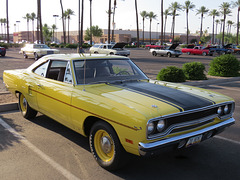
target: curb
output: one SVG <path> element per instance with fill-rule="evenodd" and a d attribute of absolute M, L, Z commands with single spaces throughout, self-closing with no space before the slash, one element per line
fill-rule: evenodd
<path fill-rule="evenodd" d="M 18 110 L 18 103 L 16 102 L 14 103 L 8 103 L 0 104 L 0 113 L 3 112 L 9 111 Z"/>

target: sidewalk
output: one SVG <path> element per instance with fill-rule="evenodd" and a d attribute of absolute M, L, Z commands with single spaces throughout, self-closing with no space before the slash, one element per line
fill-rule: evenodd
<path fill-rule="evenodd" d="M 192 81 L 188 81 L 181 84 L 193 86 L 202 86 L 216 84 L 224 83 L 229 82 L 236 81 L 240 81 L 240 77 L 214 77 L 208 76 L 208 80 Z M 16 102 L 10 102 L 8 103 L 0 103 L 0 113 L 3 112 L 15 110 L 19 109 L 18 108 L 18 103 Z M 9 95 L 9 92 L 0 92 L 0 96 Z"/>

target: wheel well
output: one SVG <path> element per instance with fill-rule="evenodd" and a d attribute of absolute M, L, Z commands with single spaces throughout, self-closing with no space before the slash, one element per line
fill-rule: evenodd
<path fill-rule="evenodd" d="M 114 128 L 112 126 L 112 125 L 107 122 L 106 121 L 99 118 L 92 116 L 90 116 L 85 119 L 83 127 L 84 127 L 84 132 L 86 136 L 89 136 L 90 134 L 91 129 L 94 124 L 99 121 L 104 121 L 102 122 L 108 123 L 114 130 L 116 132 Z"/>

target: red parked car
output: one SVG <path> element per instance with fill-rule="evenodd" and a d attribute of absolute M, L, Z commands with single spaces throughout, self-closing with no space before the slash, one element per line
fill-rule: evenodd
<path fill-rule="evenodd" d="M 1 56 L 5 56 L 6 52 L 6 49 L 4 47 L 0 47 L 0 54 Z"/>
<path fill-rule="evenodd" d="M 196 46 L 193 48 L 184 48 L 182 49 L 182 53 L 186 53 L 190 55 L 190 54 L 194 54 L 206 56 L 207 55 L 211 55 L 210 51 L 209 50 L 209 49 L 204 48 L 206 47 L 200 46 Z"/>

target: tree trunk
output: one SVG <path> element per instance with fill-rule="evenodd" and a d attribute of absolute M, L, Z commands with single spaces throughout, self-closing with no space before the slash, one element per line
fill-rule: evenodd
<path fill-rule="evenodd" d="M 189 30 L 188 23 L 188 10 L 187 9 L 186 14 L 187 28 L 187 45 L 189 42 L 189 33 L 188 28 Z"/>
<path fill-rule="evenodd" d="M 82 0 L 82 6 L 81 19 L 81 39 L 80 44 L 81 48 L 83 44 L 83 21 L 84 17 L 83 19 L 84 13 L 84 0 Z"/>
<path fill-rule="evenodd" d="M 163 0 L 161 0 L 161 45 L 163 45 L 163 28 L 164 24 L 163 26 L 164 20 L 164 19 L 163 15 L 164 17 L 163 12 Z M 165 32 L 164 31 L 164 33 L 165 33 Z M 165 35 L 164 34 L 164 36 L 165 36 Z"/>
<path fill-rule="evenodd" d="M 137 32 L 137 47 L 139 47 L 139 28 L 138 15 L 137 1 L 138 0 L 135 0 L 135 4 L 136 16 Z"/>
<path fill-rule="evenodd" d="M 66 39 L 65 26 L 64 17 L 64 13 L 63 9 L 62 0 L 60 0 L 61 9 L 62 13 L 62 18 L 63 32 L 63 36 L 64 44 L 66 44 Z"/>
<path fill-rule="evenodd" d="M 111 27 L 110 28 L 111 24 L 110 26 L 111 22 L 111 0 L 109 0 L 109 4 L 108 17 L 108 41 L 109 45 L 111 41 L 110 39 L 110 35 Z"/>
<path fill-rule="evenodd" d="M 213 16 L 213 24 L 212 37 L 212 45 L 214 42 L 214 28 L 215 16 Z"/>
<path fill-rule="evenodd" d="M 8 0 L 6 0 L 6 9 L 7 23 L 7 41 L 9 44 L 9 23 L 8 10 Z"/>
<path fill-rule="evenodd" d="M 238 7 L 237 21 L 237 31 L 236 44 L 238 45 L 239 29 L 239 15 L 240 7 Z"/>
<path fill-rule="evenodd" d="M 92 29 L 91 31 L 92 27 L 92 0 L 90 0 L 90 45 L 92 45 Z"/>
<path fill-rule="evenodd" d="M 203 14 L 201 14 L 201 21 L 200 34 L 200 40 L 201 38 L 203 33 L 202 32 L 203 17 Z"/>
<path fill-rule="evenodd" d="M 225 31 L 225 26 L 226 14 L 224 14 L 223 28 L 222 35 L 222 46 L 224 46 L 224 37 L 225 33 L 224 35 Z"/>

